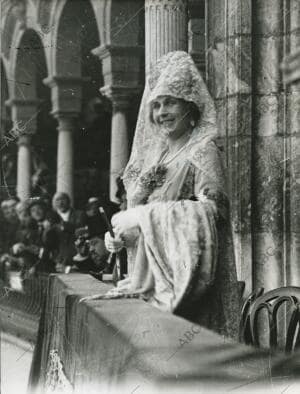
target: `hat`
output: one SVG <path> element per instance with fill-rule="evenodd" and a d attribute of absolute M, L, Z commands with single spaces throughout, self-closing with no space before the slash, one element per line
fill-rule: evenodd
<path fill-rule="evenodd" d="M 100 205 L 100 201 L 99 198 L 95 197 L 90 197 L 87 202 L 87 203 L 86 207 L 88 208 L 91 206 L 89 205 L 95 204 Z"/>
<path fill-rule="evenodd" d="M 31 209 L 33 206 L 38 205 L 42 206 L 42 207 L 46 208 L 47 206 L 44 200 L 40 197 L 33 197 L 28 199 L 28 209 Z"/>
<path fill-rule="evenodd" d="M 16 205 L 17 204 L 17 200 L 13 198 L 5 200 L 1 203 L 1 209 L 8 208 L 10 208 Z"/>

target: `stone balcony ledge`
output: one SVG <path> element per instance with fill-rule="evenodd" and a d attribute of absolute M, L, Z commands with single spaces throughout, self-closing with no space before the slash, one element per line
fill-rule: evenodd
<path fill-rule="evenodd" d="M 129 299 L 86 301 L 79 303 L 81 297 L 105 292 L 111 287 L 85 274 L 70 274 L 68 275 L 51 275 L 49 280 L 47 304 L 42 316 L 38 339 L 31 374 L 31 386 L 42 388 L 49 377 L 49 357 L 51 351 L 55 351 L 61 362 L 64 374 L 75 393 L 92 392 L 116 392 L 117 388 L 124 389 L 124 393 L 139 389 L 143 392 L 154 392 L 174 388 L 188 392 L 209 386 L 221 388 L 223 392 L 253 382 L 268 384 L 274 376 L 274 371 L 270 368 L 268 352 L 241 345 L 186 320 L 155 308 L 141 300 Z"/>

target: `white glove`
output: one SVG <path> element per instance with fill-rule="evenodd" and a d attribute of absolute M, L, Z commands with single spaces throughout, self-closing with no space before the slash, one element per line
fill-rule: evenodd
<path fill-rule="evenodd" d="M 113 238 L 108 231 L 105 234 L 105 240 L 104 238 L 105 245 L 108 251 L 112 253 L 116 253 L 120 251 L 125 245 L 124 246 L 124 241 L 119 238 Z"/>

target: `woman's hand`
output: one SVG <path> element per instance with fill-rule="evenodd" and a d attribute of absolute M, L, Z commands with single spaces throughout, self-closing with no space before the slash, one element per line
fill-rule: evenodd
<path fill-rule="evenodd" d="M 131 231 L 139 227 L 137 208 L 132 208 L 125 211 L 121 212 L 118 213 L 113 216 L 111 221 L 116 238 L 123 239 L 129 231 Z"/>
<path fill-rule="evenodd" d="M 105 245 L 107 250 L 111 253 L 116 253 L 120 251 L 125 245 L 124 246 L 124 241 L 119 238 L 113 238 L 108 231 L 106 234 L 105 232 Z"/>

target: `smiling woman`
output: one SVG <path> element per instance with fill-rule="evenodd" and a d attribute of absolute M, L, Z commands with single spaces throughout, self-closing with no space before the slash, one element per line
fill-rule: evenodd
<path fill-rule="evenodd" d="M 191 57 L 186 52 L 173 52 L 160 59 L 150 74 L 140 111 L 131 158 L 124 174 L 124 181 L 127 191 L 129 209 L 114 216 L 112 222 L 116 238 L 106 234 L 106 246 L 111 251 L 117 251 L 126 246 L 129 257 L 129 277 L 119 283 L 106 297 L 139 295 L 158 308 L 175 313 L 227 335 L 235 336 L 237 332 L 238 310 L 238 290 L 235 265 L 233 256 L 225 180 L 219 152 L 215 142 L 217 136 L 216 117 L 213 101 Z"/>
<path fill-rule="evenodd" d="M 179 99 L 169 96 L 160 96 L 152 102 L 151 118 L 153 122 L 160 126 L 160 130 L 166 137 L 170 137 L 174 140 L 180 137 L 184 134 L 187 134 L 187 130 L 191 131 L 192 123 L 192 112 L 191 114 L 192 109 L 191 105 L 183 100 Z M 193 119 L 193 124 L 195 127 L 195 119 Z"/>

